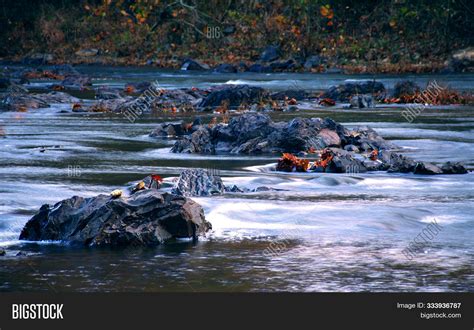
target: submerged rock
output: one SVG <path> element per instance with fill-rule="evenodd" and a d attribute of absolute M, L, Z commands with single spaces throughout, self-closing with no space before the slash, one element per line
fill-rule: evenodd
<path fill-rule="evenodd" d="M 57 203 L 52 207 L 47 204 L 43 205 L 35 216 L 28 221 L 20 235 L 20 240 L 59 240 L 82 245 L 102 246 L 106 245 L 117 246 L 139 245 L 144 246 L 159 244 L 173 238 L 195 238 L 211 229 L 211 224 L 205 220 L 203 209 L 200 205 L 188 198 L 167 193 L 162 193 L 155 189 L 146 189 L 138 192 L 129 197 L 114 198 L 108 195 L 100 195 L 89 198 L 75 196 Z"/>
<path fill-rule="evenodd" d="M 186 169 L 181 173 L 175 186 L 172 190 L 174 194 L 184 196 L 205 196 L 218 195 L 223 194 L 226 190 L 221 178 L 210 171 L 202 169 Z"/>

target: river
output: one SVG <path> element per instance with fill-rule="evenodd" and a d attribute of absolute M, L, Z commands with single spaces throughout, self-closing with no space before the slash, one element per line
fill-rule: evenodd
<path fill-rule="evenodd" d="M 474 174 L 428 176 L 379 172 L 362 174 L 274 173 L 266 165 L 276 162 L 277 155 L 194 155 L 169 153 L 173 140 L 158 140 L 147 136 L 158 122 L 175 120 L 184 116 L 167 114 L 141 117 L 134 124 L 119 115 L 80 113 L 59 113 L 60 109 L 70 109 L 70 105 L 55 105 L 48 109 L 0 113 L 0 124 L 7 136 L 0 139 L 0 247 L 7 248 L 8 255 L 0 258 L 0 291 L 304 291 L 474 291 Z M 191 167 L 212 168 L 222 176 L 225 183 L 252 188 L 265 185 L 283 190 L 277 191 L 193 198 L 205 208 L 206 218 L 213 224 L 213 233 L 196 243 L 186 241 L 150 248 L 74 248 L 58 242 L 29 243 L 17 240 L 23 224 L 45 203 L 53 204 L 72 195 L 91 196 L 121 188 L 152 173 L 159 173 L 167 182 L 178 176 L 182 169 Z M 426 107 L 413 123 L 406 122 L 399 107 L 380 107 L 364 110 L 350 110 L 339 107 L 270 114 L 276 120 L 288 120 L 296 116 L 329 117 L 347 126 L 370 125 L 385 138 L 399 146 L 406 155 L 418 160 L 435 162 L 462 161 L 469 170 L 474 170 L 474 108 L 469 106 Z M 348 79 L 376 78 L 391 89 L 395 82 L 408 77 L 424 85 L 432 79 L 464 91 L 474 90 L 474 75 L 352 76 L 337 74 L 206 74 L 131 68 L 110 68 L 82 67 L 80 71 L 93 75 L 95 85 L 124 86 L 127 81 L 155 80 L 164 88 L 205 87 L 223 83 L 232 84 L 246 83 L 274 90 L 297 88 L 320 90 Z M 402 250 L 434 220 L 441 229 L 424 250 L 408 260 Z M 197 114 L 188 114 L 185 119 L 191 121 Z M 40 87 L 47 83 L 39 81 L 34 85 Z M 202 114 L 208 121 L 213 115 Z M 26 255 L 16 256 L 22 250 Z"/>

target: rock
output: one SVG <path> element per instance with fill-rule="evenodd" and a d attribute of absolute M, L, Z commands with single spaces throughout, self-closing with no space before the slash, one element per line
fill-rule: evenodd
<path fill-rule="evenodd" d="M 437 174 L 442 174 L 443 170 L 437 166 L 431 163 L 425 162 L 417 162 L 413 170 L 414 175 L 415 174 L 426 174 L 430 175 Z"/>
<path fill-rule="evenodd" d="M 178 122 L 169 122 L 160 124 L 148 135 L 151 137 L 159 137 L 178 136 L 183 135 L 186 133 L 184 129 L 184 124 L 183 120 Z"/>
<path fill-rule="evenodd" d="M 331 147 L 337 147 L 341 145 L 341 140 L 338 134 L 334 131 L 330 130 L 326 128 L 322 128 L 319 132 L 316 137 L 320 139 L 322 148 Z"/>
<path fill-rule="evenodd" d="M 363 173 L 367 172 L 367 170 L 363 163 L 359 160 L 353 157 L 351 153 L 339 148 L 329 148 L 333 154 L 333 158 L 328 164 L 326 168 L 325 172 L 334 173 Z"/>
<path fill-rule="evenodd" d="M 214 175 L 209 171 L 202 169 L 187 169 L 181 172 L 179 179 L 172 190 L 174 194 L 182 196 L 204 196 L 219 195 L 225 193 L 225 187 L 220 176 Z"/>
<path fill-rule="evenodd" d="M 340 136 L 344 135 L 344 145 L 351 144 L 357 147 L 362 150 L 366 151 L 375 150 L 387 150 L 395 148 L 392 142 L 387 141 L 371 128 L 366 126 L 362 126 L 357 128 L 353 131 L 347 136 L 345 134 L 339 134 Z"/>
<path fill-rule="evenodd" d="M 6 251 L 5 250 L 0 248 L 0 256 L 5 256 L 6 255 Z"/>
<path fill-rule="evenodd" d="M 206 64 L 201 63 L 195 60 L 190 59 L 186 59 L 183 63 L 181 67 L 181 70 L 186 71 L 203 71 L 208 70 L 210 69 L 208 65 Z"/>
<path fill-rule="evenodd" d="M 199 103 L 198 107 L 202 108 L 205 107 L 216 107 L 221 106 L 224 102 L 228 102 L 229 107 L 237 107 L 244 103 L 250 104 L 251 103 L 257 103 L 264 99 L 268 98 L 269 94 L 265 89 L 258 87 L 253 87 L 246 85 L 238 85 L 236 86 L 226 86 L 213 91 L 204 99 Z"/>
<path fill-rule="evenodd" d="M 295 89 L 291 90 L 287 90 L 283 91 L 275 92 L 271 94 L 271 99 L 274 100 L 280 100 L 291 99 L 293 98 L 297 100 L 303 100 L 307 99 L 311 97 L 311 94 L 307 92 L 304 90 L 298 90 Z"/>
<path fill-rule="evenodd" d="M 323 64 L 323 60 L 320 56 L 314 55 L 307 58 L 304 64 L 304 68 L 307 70 L 311 70 L 311 69 L 319 66 Z"/>
<path fill-rule="evenodd" d="M 25 110 L 30 109 L 47 108 L 51 106 L 46 102 L 40 98 L 34 95 L 26 93 L 22 91 L 18 92 L 13 91 L 6 94 L 0 101 L 0 110 L 9 111 L 27 111 Z"/>
<path fill-rule="evenodd" d="M 351 152 L 358 153 L 360 152 L 359 148 L 351 144 L 344 146 L 344 150 Z"/>
<path fill-rule="evenodd" d="M 406 81 L 397 82 L 395 85 L 393 95 L 395 98 L 399 98 L 405 96 L 410 96 L 415 94 L 421 90 L 419 86 L 414 82 L 409 80 L 404 80 Z"/>
<path fill-rule="evenodd" d="M 251 66 L 246 69 L 246 71 L 250 72 L 259 73 L 268 73 L 272 72 L 272 70 L 270 66 L 266 66 L 261 64 L 252 64 Z"/>
<path fill-rule="evenodd" d="M 230 64 L 221 64 L 219 65 L 213 69 L 213 72 L 222 73 L 235 73 L 237 72 L 237 68 Z"/>
<path fill-rule="evenodd" d="M 69 74 L 71 75 L 67 75 L 61 83 L 62 86 L 70 88 L 76 88 L 81 89 L 85 87 L 86 86 L 92 86 L 92 82 L 90 77 L 84 75 L 78 74 Z"/>
<path fill-rule="evenodd" d="M 88 48 L 86 49 L 81 49 L 75 52 L 76 57 L 77 56 L 84 57 L 92 57 L 98 55 L 99 51 L 98 49 L 92 48 Z"/>
<path fill-rule="evenodd" d="M 279 47 L 275 46 L 267 46 L 260 56 L 260 60 L 264 62 L 270 62 L 278 59 L 280 55 L 280 51 Z"/>
<path fill-rule="evenodd" d="M 406 173 L 413 172 L 414 169 L 416 164 L 414 161 L 400 154 L 392 153 L 390 156 L 390 166 L 388 170 L 386 170 L 390 173 Z"/>
<path fill-rule="evenodd" d="M 214 145 L 211 140 L 211 136 L 209 130 L 201 126 L 190 136 L 186 136 L 182 139 L 177 141 L 172 148 L 170 152 L 179 153 L 214 153 L 215 149 Z"/>
<path fill-rule="evenodd" d="M 449 70 L 455 72 L 472 71 L 474 64 L 474 47 L 470 47 L 460 50 L 456 51 L 452 54 L 451 59 L 447 62 L 447 66 Z"/>
<path fill-rule="evenodd" d="M 350 102 L 350 107 L 353 108 L 371 108 L 375 107 L 375 106 L 372 95 L 355 95 L 351 97 Z"/>
<path fill-rule="evenodd" d="M 288 60 L 280 62 L 274 62 L 269 65 L 271 71 L 274 72 L 281 72 L 286 70 L 290 70 L 296 66 L 295 61 L 291 59 Z"/>
<path fill-rule="evenodd" d="M 123 197 L 115 199 L 107 195 L 99 195 L 94 197 L 86 198 L 75 196 L 57 203 L 52 207 L 46 203 L 27 223 L 20 234 L 20 240 L 58 240 L 86 246 L 128 246 L 132 245 L 147 246 L 160 244 L 174 238 L 196 238 L 212 228 L 210 223 L 205 220 L 204 213 L 201 206 L 188 198 L 167 193 L 161 193 L 155 189 L 146 189 L 138 192 L 129 197 Z"/>
<path fill-rule="evenodd" d="M 42 100 L 46 103 L 51 104 L 58 103 L 56 104 L 73 103 L 79 103 L 80 101 L 81 100 L 68 94 L 63 92 L 58 92 L 54 91 L 52 92 L 41 94 L 32 94 L 36 97 Z"/>
<path fill-rule="evenodd" d="M 468 172 L 464 166 L 460 163 L 456 163 L 448 162 L 441 166 L 441 168 L 443 172 L 443 174 L 464 174 L 468 173 Z"/>
<path fill-rule="evenodd" d="M 24 58 L 22 61 L 23 64 L 30 65 L 43 65 L 53 61 L 54 57 L 52 54 L 46 53 L 36 53 Z"/>
<path fill-rule="evenodd" d="M 379 82 L 371 80 L 366 81 L 348 82 L 336 86 L 332 86 L 323 94 L 322 98 L 327 98 L 344 102 L 350 101 L 351 96 L 361 94 L 382 95 L 386 91 L 384 85 Z"/>

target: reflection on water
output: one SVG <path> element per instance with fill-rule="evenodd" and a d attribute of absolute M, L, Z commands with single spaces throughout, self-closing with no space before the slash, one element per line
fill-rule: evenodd
<path fill-rule="evenodd" d="M 58 114 L 55 108 L 22 113 L 0 113 L 0 124 L 8 137 L 0 139 L 0 246 L 7 247 L 7 256 L 0 258 L 0 290 L 111 291 L 463 291 L 473 291 L 474 283 L 474 174 L 455 176 L 420 176 L 405 174 L 370 173 L 347 175 L 328 174 L 274 173 L 268 165 L 276 162 L 276 155 L 180 155 L 167 152 L 174 141 L 149 139 L 148 134 L 159 121 L 175 120 L 180 116 L 144 117 L 132 125 L 121 117 L 98 114 Z M 207 219 L 213 223 L 214 232 L 196 244 L 184 241 L 154 248 L 132 249 L 77 249 L 56 242 L 20 243 L 17 239 L 23 225 L 43 203 L 53 203 L 74 195 L 91 196 L 112 191 L 151 173 L 158 173 L 170 182 L 185 167 L 217 168 L 227 184 L 251 188 L 267 186 L 282 190 L 245 194 L 235 193 L 217 197 L 195 199 L 204 207 Z M 416 159 L 434 162 L 452 160 L 464 162 L 469 169 L 474 169 L 474 109 L 466 107 L 428 108 L 413 124 L 405 123 L 399 109 L 305 111 L 295 115 L 330 117 L 351 127 L 368 124 L 401 147 L 403 152 Z M 150 79 L 154 73 L 178 85 L 210 84 L 230 80 L 255 79 L 255 76 L 237 78 L 217 75 L 179 76 L 169 73 L 133 71 L 124 76 L 124 72 L 114 68 L 96 74 L 119 84 L 131 80 Z M 412 261 L 406 260 L 401 251 L 434 218 L 443 229 L 426 249 Z M 308 85 L 314 86 L 348 76 L 329 76 L 322 82 L 310 75 L 295 76 Z M 260 76 L 259 80 L 277 81 L 282 88 L 285 83 L 279 75 Z M 273 114 L 275 120 L 288 120 L 296 114 Z M 452 81 L 470 81 L 471 77 L 456 76 Z"/>

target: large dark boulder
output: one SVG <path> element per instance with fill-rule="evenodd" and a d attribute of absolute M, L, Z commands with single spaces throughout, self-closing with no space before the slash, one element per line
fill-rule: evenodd
<path fill-rule="evenodd" d="M 225 86 L 224 88 L 220 88 L 213 91 L 204 99 L 199 103 L 198 107 L 216 107 L 220 106 L 226 101 L 230 107 L 237 107 L 244 103 L 250 104 L 253 103 L 257 103 L 264 99 L 268 98 L 269 94 L 265 89 L 258 87 L 254 87 L 246 85 L 239 85 L 235 86 Z"/>
<path fill-rule="evenodd" d="M 348 82 L 344 83 L 337 86 L 332 86 L 324 93 L 322 97 L 340 101 L 344 102 L 348 102 L 353 95 L 364 94 L 378 95 L 382 95 L 386 92 L 385 87 L 381 82 L 370 80 L 366 80 L 368 81 Z"/>
<path fill-rule="evenodd" d="M 268 62 L 273 61 L 278 59 L 280 55 L 280 51 L 279 47 L 275 46 L 267 46 L 260 56 L 260 60 L 264 62 Z"/>
<path fill-rule="evenodd" d="M 166 193 L 162 193 L 155 189 L 146 189 L 138 192 L 129 197 L 120 197 L 115 199 L 108 195 L 100 195 L 89 198 L 85 198 L 76 196 L 62 201 L 52 206 L 46 204 L 41 207 L 37 214 L 28 221 L 20 235 L 20 239 L 33 241 L 46 240 L 58 240 L 81 245 L 104 246 L 108 245 L 116 246 L 140 245 L 145 246 L 159 244 L 174 238 L 195 238 L 211 229 L 211 224 L 205 220 L 203 209 L 199 204 L 187 198 Z"/>
<path fill-rule="evenodd" d="M 211 170 L 197 169 L 187 169 L 182 171 L 173 189 L 173 194 L 184 196 L 204 196 L 219 195 L 225 193 L 225 187 L 220 177 L 214 174 Z"/>

